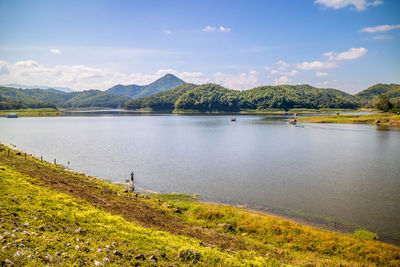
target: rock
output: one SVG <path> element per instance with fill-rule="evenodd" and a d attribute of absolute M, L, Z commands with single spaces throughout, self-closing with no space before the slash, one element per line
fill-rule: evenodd
<path fill-rule="evenodd" d="M 181 210 L 178 208 L 173 211 L 173 212 L 178 214 L 182 214 L 182 210 Z"/>
<path fill-rule="evenodd" d="M 80 248 L 79 244 L 78 246 L 77 244 L 74 248 L 77 250 L 81 249 Z"/>
<path fill-rule="evenodd" d="M 117 246 L 119 244 L 116 242 L 112 242 L 111 246 Z"/>
<path fill-rule="evenodd" d="M 15 264 L 13 262 L 8 259 L 5 259 L 4 262 L 6 266 L 8 265 L 12 266 Z"/>
<path fill-rule="evenodd" d="M 105 263 L 95 260 L 93 263 L 94 266 L 103 266 L 104 264 Z"/>
<path fill-rule="evenodd" d="M 14 253 L 13 257 L 15 258 L 19 257 L 23 257 L 25 253 L 22 251 L 18 251 Z"/>
<path fill-rule="evenodd" d="M 179 252 L 179 257 L 181 261 L 186 262 L 191 262 L 195 264 L 196 263 L 201 259 L 201 253 L 192 251 L 188 249 L 185 249 Z"/>
<path fill-rule="evenodd" d="M 108 245 L 105 246 L 106 249 L 110 249 L 110 246 Z"/>
<path fill-rule="evenodd" d="M 137 260 L 145 260 L 145 256 L 143 254 L 139 254 L 135 256 L 134 259 Z"/>
<path fill-rule="evenodd" d="M 110 259 L 109 260 L 106 256 L 103 260 L 104 263 L 110 263 L 111 262 Z"/>
<path fill-rule="evenodd" d="M 156 256 L 152 255 L 149 257 L 149 260 L 155 263 L 157 263 L 157 259 Z"/>
<path fill-rule="evenodd" d="M 86 235 L 86 231 L 81 228 L 79 228 L 75 230 L 75 234 L 77 234 Z"/>
<path fill-rule="evenodd" d="M 111 252 L 113 253 L 112 254 L 116 255 L 114 256 L 122 257 L 122 253 L 120 251 L 116 250 L 115 250 Z"/>
<path fill-rule="evenodd" d="M 165 258 L 166 258 L 166 254 L 164 253 L 160 253 L 159 252 L 158 257 Z"/>
<path fill-rule="evenodd" d="M 376 124 L 380 124 L 382 122 L 380 120 L 376 120 L 375 123 Z"/>
<path fill-rule="evenodd" d="M 226 223 L 223 223 L 219 224 L 219 226 L 226 230 L 231 230 L 229 231 L 233 230 L 233 228 L 231 224 Z"/>
<path fill-rule="evenodd" d="M 27 227 L 29 227 L 31 225 L 27 222 L 26 222 L 22 224 L 22 226 Z"/>
<path fill-rule="evenodd" d="M 99 253 L 102 253 L 104 251 L 101 249 L 97 249 L 98 254 Z"/>

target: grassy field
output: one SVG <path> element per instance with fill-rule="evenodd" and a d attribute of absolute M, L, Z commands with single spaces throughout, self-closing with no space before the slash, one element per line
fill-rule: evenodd
<path fill-rule="evenodd" d="M 63 114 L 63 112 L 59 110 L 51 108 L 45 108 L 43 109 L 27 109 L 7 110 L 0 110 L 0 117 L 6 117 L 10 113 L 15 113 L 20 117 L 48 117 L 59 116 Z"/>
<path fill-rule="evenodd" d="M 375 114 L 359 115 L 332 115 L 314 116 L 300 117 L 297 119 L 299 122 L 316 123 L 330 123 L 351 124 L 374 124 L 382 126 L 387 126 L 400 127 L 400 115 L 396 114 L 384 113 L 373 113 Z"/>
<path fill-rule="evenodd" d="M 400 266 L 400 247 L 379 242 L 375 234 L 365 231 L 360 231 L 347 235 L 305 226 L 283 219 L 226 205 L 207 204 L 199 202 L 195 197 L 181 194 L 130 194 L 123 187 L 109 184 L 92 177 L 66 170 L 61 166 L 44 162 L 4 146 L 0 146 L 0 264 L 31 265 L 104 265 L 126 266 L 138 264 L 143 266 L 156 265 L 247 266 L 313 265 L 370 266 Z"/>

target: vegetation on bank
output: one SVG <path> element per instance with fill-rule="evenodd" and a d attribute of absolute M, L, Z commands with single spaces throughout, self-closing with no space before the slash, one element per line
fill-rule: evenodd
<path fill-rule="evenodd" d="M 51 117 L 63 115 L 63 111 L 53 108 L 49 108 L 33 109 L 27 108 L 29 109 L 24 109 L 4 110 L 0 110 L 0 117 L 6 117 L 10 113 L 15 113 L 20 117 Z"/>
<path fill-rule="evenodd" d="M 300 117 L 296 119 L 300 122 L 315 123 L 329 123 L 350 124 L 375 124 L 381 126 L 389 126 L 400 127 L 400 114 L 384 113 L 373 113 L 375 114 L 355 115 L 332 115 L 314 116 Z"/>
<path fill-rule="evenodd" d="M 390 101 L 394 106 L 399 105 L 400 105 L 400 85 L 398 84 L 376 84 L 354 95 L 360 99 L 361 105 L 369 107 L 375 107 L 377 103 L 379 100 L 379 96 L 384 95 L 388 96 L 388 97 Z"/>
<path fill-rule="evenodd" d="M 178 194 L 132 195 L 123 188 L 102 182 L 97 179 L 66 170 L 60 166 L 44 162 L 4 146 L 0 146 L 0 184 L 2 191 L 0 198 L 0 260 L 1 264 L 32 265 L 131 265 L 135 264 L 148 265 L 154 264 L 161 265 L 185 265 L 260 266 L 285 264 L 302 265 L 308 264 L 354 266 L 361 265 L 398 266 L 400 262 L 400 247 L 377 241 L 375 235 L 366 231 L 359 231 L 352 235 L 346 235 L 305 226 L 283 219 L 224 205 L 207 204 L 199 202 L 192 196 Z"/>

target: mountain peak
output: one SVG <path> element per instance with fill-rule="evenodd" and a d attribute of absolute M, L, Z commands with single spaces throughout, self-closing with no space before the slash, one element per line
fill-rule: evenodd
<path fill-rule="evenodd" d="M 182 84 L 187 83 L 170 73 L 168 73 L 163 76 L 150 84 L 141 86 L 137 85 L 125 85 L 127 86 L 121 85 L 115 86 L 107 90 L 108 93 L 120 95 L 124 95 L 135 98 L 138 98 L 154 94 L 163 91 L 176 87 Z"/>

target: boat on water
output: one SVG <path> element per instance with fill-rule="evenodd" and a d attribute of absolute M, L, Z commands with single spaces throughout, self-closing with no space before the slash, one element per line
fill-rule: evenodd
<path fill-rule="evenodd" d="M 294 125 L 298 124 L 297 123 L 297 120 L 295 119 L 290 119 L 289 122 L 289 124 Z"/>
<path fill-rule="evenodd" d="M 233 122 L 236 121 L 236 117 L 231 117 L 230 120 L 231 121 Z"/>

